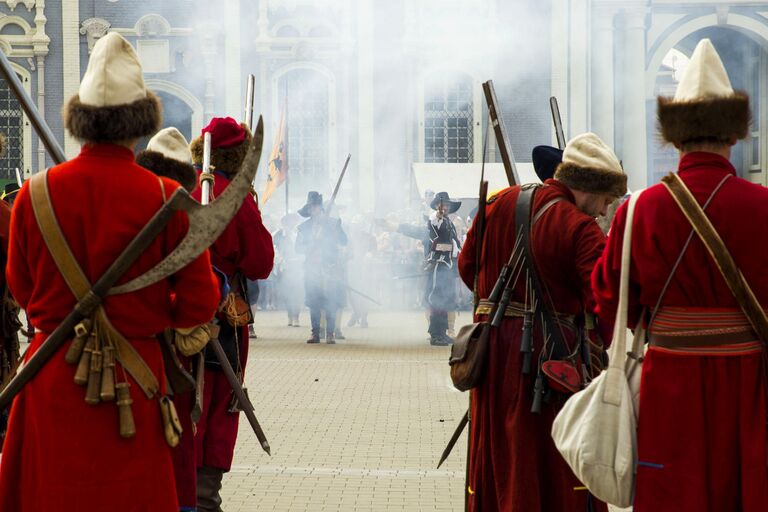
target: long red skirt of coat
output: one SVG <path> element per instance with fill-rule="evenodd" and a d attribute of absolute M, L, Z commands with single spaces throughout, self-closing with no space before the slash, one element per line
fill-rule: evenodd
<path fill-rule="evenodd" d="M 472 392 L 470 458 L 470 510 L 480 512 L 588 512 L 588 500 L 593 500 L 593 511 L 606 511 L 605 505 L 590 498 L 555 447 L 551 435 L 552 421 L 567 397 L 557 394 L 552 402 L 544 405 L 541 414 L 531 414 L 536 354 L 532 366 L 532 375 L 523 375 L 520 342 L 522 327 L 522 318 L 505 319 L 500 328 L 490 336 L 486 375 L 481 385 Z M 536 343 L 537 351 L 541 344 L 540 338 Z"/>
<path fill-rule="evenodd" d="M 763 512 L 768 510 L 768 443 L 766 437 L 766 400 L 762 354 L 731 356 L 707 356 L 674 354 L 651 347 L 644 361 L 641 387 L 638 438 L 639 459 L 634 508 L 634 512 Z"/>
<path fill-rule="evenodd" d="M 73 383 L 75 367 L 64 362 L 66 343 L 16 398 L 11 408 L 8 433 L 0 464 L 0 511 L 27 512 L 55 511 L 60 512 L 150 512 L 169 512 L 178 510 L 170 450 L 164 438 L 158 399 L 149 400 L 129 375 L 129 379 L 136 436 L 127 440 L 120 437 L 117 406 L 112 402 L 89 405 L 84 402 L 85 388 Z M 165 381 L 163 363 L 159 345 L 155 339 L 129 340 L 161 383 Z M 34 338 L 26 357 L 34 353 L 47 336 L 39 332 Z"/>

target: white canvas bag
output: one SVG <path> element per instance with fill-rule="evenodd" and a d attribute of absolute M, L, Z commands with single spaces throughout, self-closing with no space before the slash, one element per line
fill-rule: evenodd
<path fill-rule="evenodd" d="M 608 350 L 609 366 L 583 390 L 570 397 L 555 419 L 552 429 L 552 436 L 557 448 L 580 481 L 600 500 L 621 507 L 627 507 L 632 504 L 637 453 L 636 430 L 644 333 L 641 327 L 637 328 L 633 338 L 632 357 L 628 357 L 627 344 L 627 319 L 631 237 L 635 205 L 641 191 L 633 193 L 629 201 L 622 250 L 619 299 L 612 344 Z"/>

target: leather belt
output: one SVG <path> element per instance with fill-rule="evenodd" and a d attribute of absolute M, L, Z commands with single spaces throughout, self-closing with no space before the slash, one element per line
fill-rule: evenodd
<path fill-rule="evenodd" d="M 742 344 L 752 342 L 759 342 L 756 335 L 751 330 L 731 333 L 703 334 L 669 335 L 653 333 L 649 333 L 649 340 L 651 345 L 669 349 L 682 348 L 707 347 L 723 346 Z"/>
<path fill-rule="evenodd" d="M 504 316 L 509 317 L 517 317 L 521 318 L 525 316 L 527 309 L 525 305 L 521 303 L 512 301 L 506 308 Z M 475 315 L 489 315 L 495 305 L 493 302 L 486 300 L 480 300 L 475 311 Z M 558 313 L 554 313 L 558 321 L 568 324 L 575 324 L 575 315 L 569 315 Z"/>

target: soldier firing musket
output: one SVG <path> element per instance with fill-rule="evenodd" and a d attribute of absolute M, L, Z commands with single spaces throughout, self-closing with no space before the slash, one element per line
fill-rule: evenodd
<path fill-rule="evenodd" d="M 298 211 L 299 215 L 309 219 L 299 225 L 296 243 L 296 252 L 305 255 L 304 269 L 305 291 L 305 302 L 310 310 L 311 335 L 306 343 L 315 344 L 320 342 L 321 335 L 325 334 L 326 343 L 333 345 L 336 341 L 336 321 L 337 313 L 343 305 L 346 286 L 341 250 L 341 246 L 346 246 L 348 242 L 347 236 L 342 227 L 341 220 L 330 216 L 351 157 L 348 155 L 335 186 L 331 199 L 327 204 L 323 203 L 322 195 L 316 191 L 310 191 L 305 205 Z M 325 333 L 321 333 L 321 317 L 325 313 Z"/>

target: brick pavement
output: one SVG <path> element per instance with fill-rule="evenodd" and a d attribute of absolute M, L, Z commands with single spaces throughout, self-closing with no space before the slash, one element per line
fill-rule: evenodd
<path fill-rule="evenodd" d="M 252 340 L 245 380 L 259 419 L 273 449 L 269 458 L 261 449 L 245 418 L 242 417 L 233 469 L 224 479 L 224 509 L 228 512 L 279 511 L 463 511 L 463 489 L 467 434 L 462 435 L 453 453 L 438 471 L 437 461 L 467 404 L 467 395 L 453 389 L 447 369 L 448 348 L 429 346 L 423 312 L 372 313 L 369 328 L 343 328 L 347 339 L 334 346 L 305 344 L 309 329 L 287 327 L 284 313 L 258 312 L 257 321 L 258 340 Z M 458 326 L 470 319 L 465 313 L 457 319 Z M 306 312 L 301 320 L 308 323 Z"/>
<path fill-rule="evenodd" d="M 273 455 L 269 458 L 261 449 L 243 417 L 232 472 L 225 477 L 223 495 L 226 512 L 277 511 L 462 511 L 466 434 L 459 440 L 456 450 L 438 471 L 436 462 L 467 404 L 467 395 L 453 390 L 447 370 L 448 348 L 428 345 L 425 318 L 421 312 L 371 314 L 369 328 L 343 328 L 347 339 L 334 346 L 305 344 L 309 328 L 288 328 L 283 313 L 258 312 L 256 330 L 260 337 L 251 344 L 246 380 L 258 416 L 272 447 Z M 459 317 L 458 324 L 469 319 L 467 315 Z M 305 312 L 301 321 L 309 322 Z"/>

